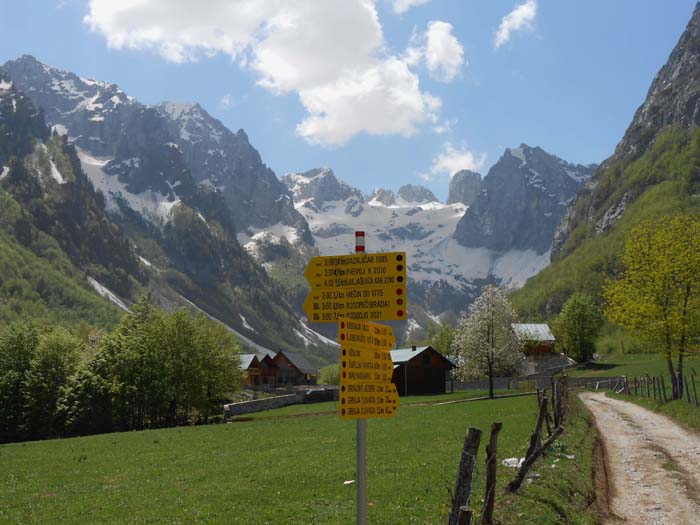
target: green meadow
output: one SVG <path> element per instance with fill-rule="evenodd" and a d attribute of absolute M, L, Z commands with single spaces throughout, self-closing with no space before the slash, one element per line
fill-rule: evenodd
<path fill-rule="evenodd" d="M 198 522 L 264 524 L 353 523 L 355 516 L 355 422 L 342 422 L 333 412 L 335 403 L 290 407 L 227 424 L 111 434 L 78 438 L 0 445 L 0 523 L 189 523 Z M 447 404 L 429 404 L 431 397 L 406 399 L 395 419 L 368 420 L 368 477 L 369 523 L 418 524 L 445 523 L 449 508 L 449 489 L 453 488 L 466 428 L 473 426 L 483 430 L 471 506 L 480 512 L 484 488 L 484 450 L 492 421 L 504 422 L 499 441 L 499 490 L 496 503 L 496 518 L 502 523 L 594 523 L 591 457 L 594 436 L 588 418 L 575 400 L 565 436 L 535 468 L 538 478 L 524 484 L 517 496 L 505 495 L 504 487 L 516 470 L 500 466 L 500 459 L 524 455 L 536 415 L 536 402 L 533 396 Z M 457 394 L 431 400 L 455 399 Z"/>

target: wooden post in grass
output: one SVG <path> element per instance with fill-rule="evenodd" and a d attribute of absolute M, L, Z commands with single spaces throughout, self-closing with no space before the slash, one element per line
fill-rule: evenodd
<path fill-rule="evenodd" d="M 691 403 L 689 387 L 688 382 L 688 378 L 686 377 L 684 378 L 687 401 L 689 404 Z"/>
<path fill-rule="evenodd" d="M 472 511 L 467 507 L 460 507 L 457 525 L 471 525 L 472 521 Z"/>
<path fill-rule="evenodd" d="M 652 383 L 653 397 L 655 401 L 657 398 L 656 379 L 656 377 L 652 377 Z"/>
<path fill-rule="evenodd" d="M 493 422 L 491 429 L 490 441 L 486 449 L 487 456 L 486 461 L 486 489 L 485 498 L 481 521 L 481 524 L 488 525 L 492 525 L 492 520 L 495 500 L 497 465 L 497 446 L 498 434 L 502 427 L 502 422 Z"/>
<path fill-rule="evenodd" d="M 648 374 L 645 378 L 646 390 L 647 396 L 645 397 L 649 398 L 651 397 L 650 392 L 650 388 L 648 378 L 649 380 L 649 378 Z"/>
<path fill-rule="evenodd" d="M 558 427 L 545 443 L 532 453 L 531 457 L 527 457 L 521 466 L 517 475 L 510 483 L 507 489 L 511 492 L 517 491 L 522 484 L 528 472 L 534 463 L 544 451 L 552 445 L 552 444 L 564 431 L 563 427 Z"/>
<path fill-rule="evenodd" d="M 666 388 L 664 378 L 662 374 L 660 377 L 661 384 L 662 386 L 663 398 L 663 402 L 666 403 L 667 401 Z"/>
<path fill-rule="evenodd" d="M 527 457 L 540 445 L 541 435 L 541 431 L 542 427 L 547 411 L 547 405 L 548 401 L 546 396 L 543 396 L 540 402 L 540 407 L 538 417 L 535 428 L 531 435 L 529 447 L 525 456 Z"/>
<path fill-rule="evenodd" d="M 634 392 L 635 398 L 638 394 L 638 379 L 636 376 L 634 379 Z"/>
<path fill-rule="evenodd" d="M 694 396 L 695 405 L 697 408 L 698 404 L 698 400 L 696 387 L 695 380 L 695 374 L 691 375 L 692 381 L 693 390 Z"/>
<path fill-rule="evenodd" d="M 458 525 L 460 516 L 463 507 L 469 508 L 469 501 L 471 494 L 473 473 L 476 461 L 476 457 L 482 432 L 479 428 L 469 428 L 465 440 L 458 469 L 455 491 L 453 497 L 451 511 L 448 520 L 448 525 Z"/>

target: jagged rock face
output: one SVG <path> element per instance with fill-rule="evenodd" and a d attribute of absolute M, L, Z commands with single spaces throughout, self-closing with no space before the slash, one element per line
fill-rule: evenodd
<path fill-rule="evenodd" d="M 473 203 L 481 192 L 482 182 L 482 178 L 479 173 L 468 170 L 462 170 L 454 174 L 450 182 L 447 204 L 462 203 L 469 206 Z"/>
<path fill-rule="evenodd" d="M 644 152 L 659 131 L 670 124 L 676 124 L 687 127 L 700 125 L 700 5 L 698 3 L 685 30 L 666 63 L 657 74 L 652 83 L 645 100 L 635 113 L 633 120 L 615 151 L 615 157 L 637 156 Z"/>
<path fill-rule="evenodd" d="M 396 203 L 396 199 L 393 191 L 381 188 L 377 188 L 372 193 L 369 200 L 382 204 L 385 206 L 391 206 Z"/>
<path fill-rule="evenodd" d="M 482 190 L 457 226 L 454 237 L 462 245 L 468 247 L 485 247 L 500 252 L 516 249 L 532 249 L 541 254 L 547 252 L 551 246 L 553 235 L 570 202 L 583 182 L 591 176 L 596 166 L 572 165 L 538 147 L 532 147 L 522 144 L 519 148 L 507 150 L 483 180 Z"/>
<path fill-rule="evenodd" d="M 414 203 L 419 204 L 438 201 L 437 197 L 428 189 L 422 186 L 409 184 L 400 187 L 398 191 L 398 198 L 401 199 L 407 203 Z"/>
<path fill-rule="evenodd" d="M 249 226 L 261 228 L 279 223 L 296 228 L 301 238 L 308 243 L 313 242 L 306 221 L 295 209 L 289 191 L 269 167 L 264 164 L 258 152 L 250 143 L 246 134 L 242 129 L 235 133 L 231 131 L 197 104 L 184 104 L 165 102 L 157 106 L 158 111 L 167 117 L 166 122 L 171 135 L 179 148 L 196 182 L 222 191 L 225 199 L 232 211 L 239 231 Z"/>
<path fill-rule="evenodd" d="M 45 141 L 49 134 L 42 115 L 24 94 L 17 91 L 8 76 L 3 74 L 0 69 L 0 175 L 6 172 L 3 168 L 12 156 L 22 157 L 29 154 L 33 150 L 35 137 Z"/>
<path fill-rule="evenodd" d="M 616 202 L 607 203 L 608 196 L 615 191 L 616 186 L 600 187 L 599 183 L 610 166 L 617 160 L 631 161 L 643 154 L 653 142 L 660 131 L 672 125 L 688 128 L 700 125 L 700 5 L 698 3 L 685 30 L 665 65 L 658 72 L 651 85 L 644 102 L 637 110 L 631 123 L 613 155 L 605 161 L 576 197 L 556 231 L 552 248 L 552 259 L 559 256 L 572 231 L 581 224 L 595 222 L 593 230 L 598 234 L 604 233 L 614 226 L 621 217 L 623 212 L 638 196 L 639 191 L 634 194 L 626 190 Z"/>
<path fill-rule="evenodd" d="M 328 168 L 319 168 L 300 173 L 294 173 L 285 175 L 281 180 L 293 194 L 295 201 L 299 202 L 305 200 L 313 199 L 316 205 L 322 205 L 327 202 L 345 200 L 350 198 L 354 198 L 363 203 L 364 197 L 361 191 L 336 178 L 332 169 Z"/>
<path fill-rule="evenodd" d="M 17 59 L 6 62 L 2 67 L 20 90 L 30 97 L 35 106 L 43 109 L 47 123 L 52 126 L 58 125 L 59 132 L 66 129 L 70 130 L 71 142 L 97 156 L 111 157 L 115 155 L 116 148 L 125 131 L 125 124 L 140 105 L 130 98 L 117 85 L 83 78 L 72 73 L 48 66 L 26 54 Z"/>

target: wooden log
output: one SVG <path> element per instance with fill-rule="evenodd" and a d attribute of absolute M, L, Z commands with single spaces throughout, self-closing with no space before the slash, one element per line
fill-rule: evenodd
<path fill-rule="evenodd" d="M 492 524 L 494 506 L 495 502 L 497 467 L 497 446 L 498 434 L 502 427 L 502 422 L 493 422 L 491 429 L 490 442 L 486 449 L 487 456 L 486 461 L 486 488 L 484 505 L 481 520 L 481 524 L 490 525 Z"/>
<path fill-rule="evenodd" d="M 522 484 L 528 472 L 537 459 L 541 456 L 544 451 L 551 446 L 556 439 L 563 433 L 564 429 L 563 427 L 557 427 L 553 434 L 549 438 L 549 439 L 528 458 L 526 458 L 519 470 L 517 476 L 512 480 L 508 486 L 508 490 L 511 492 L 517 491 Z"/>
<path fill-rule="evenodd" d="M 547 411 L 547 405 L 548 401 L 546 396 L 543 396 L 540 403 L 540 408 L 535 428 L 531 435 L 529 447 L 525 456 L 527 458 L 540 444 L 541 433 L 542 425 L 545 419 Z"/>
<path fill-rule="evenodd" d="M 476 462 L 476 457 L 482 432 L 479 428 L 469 428 L 465 440 L 460 460 L 452 503 L 451 511 L 448 520 L 448 525 L 458 525 L 460 510 L 463 507 L 468 507 L 471 494 L 472 486 L 473 473 Z"/>

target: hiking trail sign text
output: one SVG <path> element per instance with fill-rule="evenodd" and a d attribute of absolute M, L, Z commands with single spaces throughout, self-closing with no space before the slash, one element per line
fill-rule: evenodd
<path fill-rule="evenodd" d="M 399 404 L 399 397 L 394 384 L 392 383 L 393 363 L 391 357 L 391 349 L 395 340 L 391 327 L 370 322 L 356 321 L 341 321 L 338 323 L 340 350 L 340 377 L 339 414 L 342 419 L 358 419 L 392 417 L 396 415 Z"/>
<path fill-rule="evenodd" d="M 305 313 L 310 322 L 336 322 L 346 320 L 403 320 L 407 319 L 406 308 L 406 252 L 388 252 L 384 253 L 313 257 L 309 262 L 304 273 L 311 289 L 303 305 Z"/>

